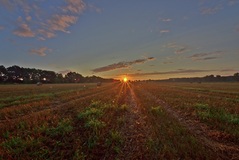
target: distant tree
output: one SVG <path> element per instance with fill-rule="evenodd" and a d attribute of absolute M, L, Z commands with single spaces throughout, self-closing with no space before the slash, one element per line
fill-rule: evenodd
<path fill-rule="evenodd" d="M 64 78 L 62 74 L 56 73 L 56 78 L 55 82 L 58 83 L 64 83 Z"/>
<path fill-rule="evenodd" d="M 70 72 L 66 74 L 65 78 L 66 82 L 71 83 L 76 83 L 83 82 L 84 81 L 84 77 L 80 74 L 75 72 Z"/>
<path fill-rule="evenodd" d="M 214 75 L 208 75 L 204 77 L 203 80 L 207 82 L 211 82 L 215 81 L 215 79 Z"/>
<path fill-rule="evenodd" d="M 234 76 L 233 76 L 236 81 L 239 81 L 239 73 L 235 73 Z"/>
<path fill-rule="evenodd" d="M 19 82 L 23 82 L 23 68 L 18 67 L 20 66 L 15 65 L 14 66 L 8 67 L 7 70 L 8 74 L 7 72 L 8 80 L 6 81 L 11 82 L 17 83 Z"/>
<path fill-rule="evenodd" d="M 40 77 L 39 75 L 40 81 L 47 83 L 54 83 L 56 79 L 56 73 L 52 71 L 41 70 L 40 73 Z"/>
<path fill-rule="evenodd" d="M 5 82 L 3 81 L 7 80 L 7 70 L 2 64 L 0 67 L 0 82 Z"/>
<path fill-rule="evenodd" d="M 239 73 L 235 73 L 234 76 L 235 77 L 239 77 Z"/>

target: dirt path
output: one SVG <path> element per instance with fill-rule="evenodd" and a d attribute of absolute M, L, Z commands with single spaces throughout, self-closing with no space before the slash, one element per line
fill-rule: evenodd
<path fill-rule="evenodd" d="M 220 141 L 216 140 L 211 137 L 210 138 L 210 134 L 219 132 L 219 131 L 211 129 L 205 124 L 204 124 L 198 120 L 194 119 L 190 116 L 184 113 L 184 114 L 179 111 L 177 111 L 170 106 L 165 102 L 153 95 L 149 92 L 145 90 L 141 93 L 155 101 L 161 106 L 162 106 L 167 113 L 172 116 L 179 121 L 181 125 L 185 127 L 206 146 L 218 154 L 218 157 L 222 159 L 227 159 L 238 160 L 239 158 L 239 146 L 235 144 Z"/>
<path fill-rule="evenodd" d="M 132 88 L 130 86 L 127 90 L 126 94 L 127 94 L 125 101 L 126 103 L 129 107 L 129 109 L 125 116 L 126 118 L 126 122 L 123 128 L 122 127 L 122 131 L 125 137 L 125 144 L 122 150 L 122 154 L 120 155 L 120 159 L 146 159 L 146 154 L 147 150 L 145 145 L 146 139 L 149 133 L 149 130 L 145 120 L 146 117 L 143 115 L 138 101 Z"/>

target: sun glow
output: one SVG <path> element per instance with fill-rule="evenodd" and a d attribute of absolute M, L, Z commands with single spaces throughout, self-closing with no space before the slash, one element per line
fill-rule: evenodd
<path fill-rule="evenodd" d="M 128 81 L 127 77 L 124 77 L 123 80 L 125 83 Z"/>

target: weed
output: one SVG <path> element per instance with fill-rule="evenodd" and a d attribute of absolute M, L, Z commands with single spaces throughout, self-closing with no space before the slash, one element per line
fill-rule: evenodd
<path fill-rule="evenodd" d="M 85 127 L 88 128 L 92 129 L 93 131 L 97 131 L 101 128 L 107 125 L 103 122 L 97 119 L 93 118 L 91 119 L 90 119 L 85 123 Z"/>
<path fill-rule="evenodd" d="M 130 107 L 126 104 L 124 104 L 120 106 L 119 109 L 121 111 L 127 111 L 129 108 Z"/>
<path fill-rule="evenodd" d="M 231 114 L 226 112 L 224 109 L 220 108 L 217 109 L 212 107 L 208 107 L 210 106 L 206 104 L 198 104 L 198 102 L 195 106 L 197 111 L 197 114 L 201 119 L 206 120 L 210 120 L 210 119 L 227 123 L 232 124 L 239 124 L 239 116 L 235 114 Z"/>
<path fill-rule="evenodd" d="M 77 149 L 74 153 L 73 160 L 85 160 L 86 158 L 86 156 L 81 150 Z"/>
<path fill-rule="evenodd" d="M 120 125 L 124 125 L 126 123 L 126 119 L 125 116 L 121 116 L 123 117 L 118 117 L 117 119 L 117 123 Z"/>
<path fill-rule="evenodd" d="M 26 145 L 23 139 L 19 137 L 12 137 L 12 138 L 6 141 L 1 144 L 9 153 L 18 154 L 19 154 L 23 151 L 25 150 L 26 146 Z"/>
<path fill-rule="evenodd" d="M 155 107 L 152 107 L 150 111 L 151 111 L 151 113 L 155 115 L 159 115 L 163 113 L 162 108 L 159 106 Z"/>
<path fill-rule="evenodd" d="M 90 149 L 94 148 L 97 144 L 99 140 L 99 136 L 95 135 L 92 135 L 88 138 L 87 143 L 87 147 Z"/>
<path fill-rule="evenodd" d="M 18 129 L 25 129 L 26 127 L 26 123 L 24 122 L 19 122 L 18 127 Z"/>
<path fill-rule="evenodd" d="M 3 133 L 3 137 L 6 139 L 8 139 L 10 135 L 10 133 L 11 132 L 7 131 Z"/>
<path fill-rule="evenodd" d="M 120 132 L 116 131 L 110 131 L 109 136 L 110 136 L 109 139 L 111 144 L 114 144 L 119 145 L 123 143 L 123 138 Z"/>
<path fill-rule="evenodd" d="M 146 147 L 150 150 L 148 151 L 154 152 L 158 152 L 161 146 L 157 143 L 159 142 L 151 138 L 147 138 L 146 143 Z"/>
<path fill-rule="evenodd" d="M 47 128 L 46 129 L 46 134 L 50 136 L 56 136 L 61 135 L 63 136 L 68 133 L 72 131 L 73 130 L 73 126 L 72 126 L 70 121 L 66 119 L 67 120 L 61 120 L 63 121 L 59 122 L 57 127 Z"/>
<path fill-rule="evenodd" d="M 89 108 L 85 110 L 85 111 L 78 114 L 78 118 L 81 119 L 90 119 L 94 117 L 94 118 L 98 118 L 102 116 L 103 113 L 101 109 L 95 108 Z"/>

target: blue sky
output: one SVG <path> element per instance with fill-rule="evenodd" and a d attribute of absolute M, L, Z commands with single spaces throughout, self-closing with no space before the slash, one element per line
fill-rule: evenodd
<path fill-rule="evenodd" d="M 13 65 L 18 65 L 23 67 L 36 68 L 50 70 L 64 74 L 70 71 L 74 71 L 80 73 L 85 76 L 95 75 L 107 78 L 120 78 L 124 75 L 128 75 L 129 79 L 160 79 L 178 77 L 188 77 L 203 76 L 211 74 L 230 75 L 239 71 L 239 15 L 239 0 L 199 0 L 195 1 L 189 0 L 98 0 L 60 0 L 56 1 L 38 0 L 0 0 L 0 65 L 7 67 Z"/>

